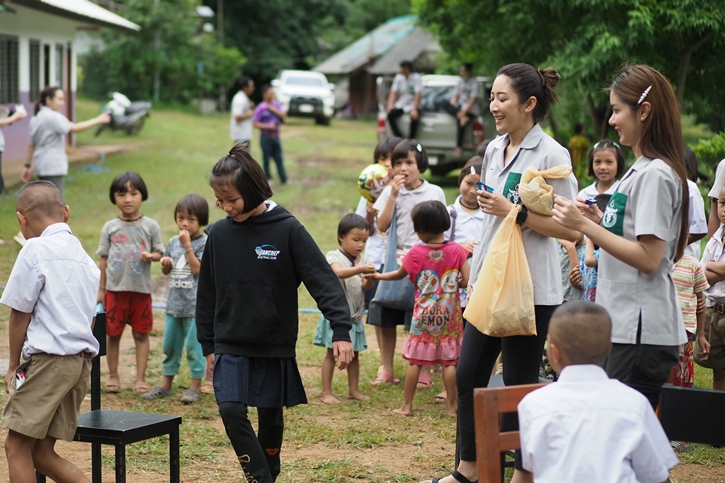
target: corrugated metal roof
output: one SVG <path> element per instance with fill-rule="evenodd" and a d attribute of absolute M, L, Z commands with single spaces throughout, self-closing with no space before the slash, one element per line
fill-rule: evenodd
<path fill-rule="evenodd" d="M 27 7 L 70 18 L 77 20 L 99 25 L 137 31 L 141 29 L 140 26 L 126 19 L 87 0 L 13 0 L 13 2 Z"/>
<path fill-rule="evenodd" d="M 399 63 L 404 60 L 415 61 L 423 52 L 438 52 L 442 49 L 434 36 L 417 26 L 413 31 L 390 49 L 376 61 L 374 65 L 368 69 L 369 73 L 375 75 L 391 75 L 398 73 Z"/>
<path fill-rule="evenodd" d="M 417 15 L 406 15 L 389 20 L 374 30 L 323 62 L 312 70 L 327 74 L 347 74 L 361 67 L 370 61 L 376 59 L 389 50 L 412 32 L 418 19 Z"/>

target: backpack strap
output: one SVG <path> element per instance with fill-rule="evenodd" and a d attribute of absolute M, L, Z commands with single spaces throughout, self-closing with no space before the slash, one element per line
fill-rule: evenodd
<path fill-rule="evenodd" d="M 450 208 L 449 206 L 449 213 L 451 221 L 451 233 L 448 241 L 452 242 L 454 241 L 455 233 L 456 221 L 457 217 L 457 213 L 455 209 L 455 206 L 451 206 Z"/>

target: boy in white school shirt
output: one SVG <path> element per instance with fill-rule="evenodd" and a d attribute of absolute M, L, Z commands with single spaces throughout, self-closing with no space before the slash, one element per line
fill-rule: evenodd
<path fill-rule="evenodd" d="M 639 392 L 614 379 L 609 379 L 602 366 L 611 349 L 611 320 L 605 309 L 591 302 L 575 301 L 560 306 L 552 315 L 548 335 L 548 352 L 550 363 L 559 376 L 558 382 L 552 383 L 527 395 L 518 406 L 522 461 L 524 469 L 533 474 L 533 482 L 573 482 L 596 481 L 600 483 L 659 483 L 668 481 L 670 469 L 677 464 L 678 460 L 648 400 Z"/>
<path fill-rule="evenodd" d="M 80 406 L 86 395 L 92 358 L 98 354 L 99 345 L 92 332 L 96 309 L 96 296 L 100 279 L 100 271 L 66 224 L 70 215 L 69 207 L 64 204 L 59 190 L 49 181 L 37 181 L 26 184 L 21 190 L 16 201 L 16 212 L 22 232 L 27 242 L 18 255 L 0 302 L 12 309 L 9 322 L 9 367 L 5 380 L 5 387 L 10 396 L 2 414 L 3 427 L 9 429 L 5 444 L 10 483 L 35 482 L 35 469 L 57 482 L 89 482 L 88 478 L 75 466 L 55 453 L 54 446 L 57 439 L 72 441 L 78 424 Z"/>

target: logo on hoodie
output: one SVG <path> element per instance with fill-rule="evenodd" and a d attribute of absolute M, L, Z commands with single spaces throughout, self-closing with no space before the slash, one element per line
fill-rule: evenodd
<path fill-rule="evenodd" d="M 255 251 L 258 256 L 258 259 L 276 260 L 278 255 L 279 255 L 280 251 L 273 246 L 268 244 L 264 244 L 255 248 Z"/>

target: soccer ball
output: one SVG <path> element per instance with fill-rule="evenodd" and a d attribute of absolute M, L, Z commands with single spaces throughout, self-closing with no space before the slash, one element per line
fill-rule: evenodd
<path fill-rule="evenodd" d="M 374 203 L 390 180 L 391 178 L 388 172 L 388 169 L 379 164 L 372 164 L 363 169 L 359 176 L 358 183 L 358 188 L 362 196 L 370 202 Z"/>

